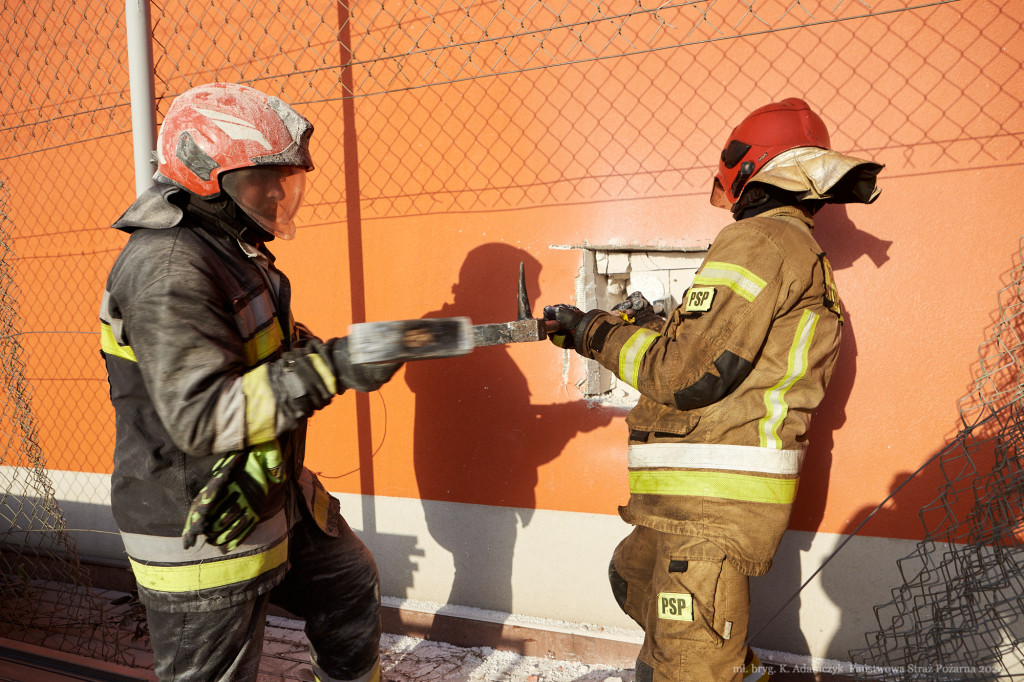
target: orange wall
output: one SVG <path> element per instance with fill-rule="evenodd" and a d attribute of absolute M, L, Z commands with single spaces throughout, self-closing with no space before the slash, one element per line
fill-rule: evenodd
<path fill-rule="evenodd" d="M 999 290 L 1018 250 L 1020 232 L 1008 194 L 1024 179 L 1024 80 L 1021 6 L 1013 0 L 963 0 L 951 4 L 636 55 L 345 100 L 313 93 L 295 80 L 254 82 L 282 90 L 314 124 L 314 171 L 297 241 L 271 245 L 296 288 L 295 315 L 323 336 L 343 335 L 349 322 L 466 314 L 479 324 L 513 319 L 517 263 L 525 260 L 535 315 L 546 303 L 572 302 L 581 251 L 554 247 L 590 244 L 706 245 L 730 216 L 707 205 L 713 164 L 731 127 L 753 108 L 788 96 L 804 97 L 822 114 L 838 150 L 884 163 L 881 198 L 872 206 L 831 207 L 819 214 L 817 234 L 833 263 L 849 322 L 832 391 L 817 415 L 792 528 L 846 532 L 898 482 L 946 444 L 958 431 L 957 401 L 968 392 L 977 372 L 976 350 L 989 336 Z M 565 382 L 562 353 L 546 343 L 478 350 L 462 358 L 408 364 L 378 395 L 342 395 L 312 421 L 309 462 L 333 491 L 608 514 L 626 500 L 624 412 L 587 406 L 576 389 L 576 362 Z M 122 237 L 103 229 L 125 208 L 133 190 L 129 135 L 73 146 L 75 166 L 66 151 L 39 153 L 3 167 L 11 186 L 16 249 L 22 258 L 48 260 L 53 267 L 18 264 L 26 329 L 93 329 L 104 274 Z M 98 356 L 77 338 L 61 337 L 58 363 L 52 346 L 26 337 L 41 433 L 52 467 L 108 472 L 113 431 Z M 863 533 L 904 539 L 922 537 L 917 512 L 942 482 L 933 466 L 897 497 L 892 509 Z M 177 71 L 173 61 L 157 57 L 158 94 L 219 78 L 253 78 L 246 65 Z M 53 163 L 72 183 L 43 192 L 32 169 Z M 188 33 L 162 19 L 154 27 L 163 46 Z M 335 52 L 331 33 L 309 41 L 326 54 Z M 324 89 L 335 74 L 312 76 L 312 85 Z M 63 265 L 63 254 L 84 254 Z M 57 232 L 55 244 L 38 235 Z"/>

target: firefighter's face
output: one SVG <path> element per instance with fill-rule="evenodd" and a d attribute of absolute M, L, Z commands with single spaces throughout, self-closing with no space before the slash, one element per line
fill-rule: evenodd
<path fill-rule="evenodd" d="M 306 172 L 304 168 L 295 166 L 262 166 L 231 171 L 223 176 L 222 185 L 225 191 L 251 217 L 265 229 L 279 238 L 287 240 L 295 237 L 295 226 L 293 220 L 303 198 Z"/>

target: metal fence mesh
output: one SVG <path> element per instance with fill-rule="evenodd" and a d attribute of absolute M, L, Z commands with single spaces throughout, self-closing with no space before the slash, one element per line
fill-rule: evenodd
<path fill-rule="evenodd" d="M 822 110 L 837 149 L 872 159 L 881 149 L 898 155 L 909 173 L 1000 167 L 1023 151 L 1024 11 L 1017 0 L 970 0 L 971 13 L 947 10 L 959 0 L 761 0 L 490 2 L 435 0 L 352 3 L 300 0 L 275 2 L 161 0 L 151 3 L 158 123 L 174 97 L 194 85 L 219 80 L 243 82 L 280 96 L 314 119 L 317 129 L 309 196 L 318 198 L 300 217 L 304 226 L 344 222 L 348 205 L 357 203 L 364 219 L 705 194 L 722 138 L 755 102 L 766 102 L 797 90 Z M 21 329 L 8 335 L 20 342 L 25 378 L 33 389 L 36 442 L 49 468 L 108 474 L 113 422 L 94 332 L 103 279 L 123 240 L 107 227 L 131 201 L 134 187 L 123 3 L 112 0 L 1 1 L 0 48 L 4 87 L 0 91 L 0 159 L 5 173 L 5 228 L 17 253 Z M 13 457 L 17 440 L 7 436 L 0 490 L 19 490 L 29 469 L 45 490 L 46 472 Z M 1016 470 L 1007 444 L 987 485 L 1010 494 Z M 975 462 L 968 447 L 943 465 L 968 467 L 948 480 L 964 482 Z M 1002 374 L 1006 355 L 992 352 L 988 383 Z M 46 523 L 65 551 L 58 509 Z M 5 407 L 5 435 L 26 427 Z M 75 490 L 78 498 L 103 501 L 105 491 Z M 346 124 L 356 129 L 354 152 L 342 137 Z M 73 558 L 65 577 L 79 580 Z M 966 409 L 965 423 L 982 423 L 970 410 Z M 977 523 L 998 506 L 982 506 Z M 1017 388 L 1003 384 L 1012 400 Z"/>

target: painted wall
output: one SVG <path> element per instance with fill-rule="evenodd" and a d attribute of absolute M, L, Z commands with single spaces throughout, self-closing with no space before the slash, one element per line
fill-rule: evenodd
<path fill-rule="evenodd" d="M 988 338 L 1004 277 L 1017 253 L 1021 232 L 1009 194 L 1024 178 L 1023 7 L 1014 0 L 964 0 L 917 9 L 896 0 L 868 17 L 504 75 L 325 101 L 292 79 L 256 81 L 281 90 L 315 125 L 312 180 L 296 241 L 270 245 L 295 286 L 295 315 L 323 337 L 345 334 L 349 322 L 465 315 L 478 324 L 512 320 L 517 266 L 524 261 L 535 315 L 547 303 L 574 302 L 584 245 L 705 247 L 731 216 L 708 205 L 714 163 L 730 129 L 757 106 L 792 95 L 806 99 L 827 121 L 835 150 L 884 163 L 881 198 L 872 206 L 829 207 L 818 216 L 816 234 L 832 261 L 847 317 L 840 365 L 815 420 L 791 529 L 770 574 L 754 581 L 754 628 L 762 625 L 843 538 L 901 481 L 956 436 L 959 403 L 978 373 L 976 348 Z M 308 463 L 342 502 L 346 515 L 377 555 L 387 595 L 612 627 L 633 627 L 616 609 L 605 579 L 610 552 L 629 529 L 615 514 L 627 498 L 624 410 L 588 404 L 575 385 L 583 370 L 575 357 L 545 343 L 480 349 L 462 358 L 409 363 L 377 394 L 344 394 L 312 419 Z M 124 238 L 107 229 L 134 194 L 129 134 L 123 133 L 50 151 L 31 147 L 4 160 L 25 330 L 93 330 L 105 273 Z M 875 625 L 871 611 L 900 581 L 894 562 L 924 536 L 918 510 L 935 496 L 941 473 L 926 469 L 848 545 L 825 573 L 754 642 L 767 648 L 841 659 Z M 113 433 L 95 336 L 42 334 L 25 337 L 41 440 L 53 469 L 87 474 L 88 486 L 62 475 L 58 491 L 72 509 L 84 504 L 95 530 L 114 530 L 102 513 Z M 160 57 L 156 74 L 170 94 L 187 82 L 252 78 L 243 66 L 180 66 Z M 170 55 L 188 32 L 164 18 L 153 29 Z M 372 58 L 372 41 L 316 46 L 325 53 L 354 46 L 355 60 Z M 79 549 L 106 555 L 110 544 L 82 532 Z M 69 181 L 43 189 L 35 169 L 50 167 Z"/>

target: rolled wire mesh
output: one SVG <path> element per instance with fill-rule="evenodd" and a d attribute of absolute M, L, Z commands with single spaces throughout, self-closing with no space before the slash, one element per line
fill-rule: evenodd
<path fill-rule="evenodd" d="M 12 227 L 8 217 L 9 192 L 0 176 L 0 382 L 2 386 L 0 418 L 0 564 L 0 636 L 106 660 L 119 660 L 118 635 L 108 620 L 104 601 L 92 590 L 89 575 L 80 564 L 73 539 L 68 535 L 64 516 L 56 498 L 38 436 L 38 425 L 33 412 L 31 387 L 26 378 L 18 288 L 15 276 L 16 257 L 10 246 Z"/>
<path fill-rule="evenodd" d="M 866 634 L 867 647 L 849 652 L 861 678 L 916 681 L 1024 679 L 1024 391 L 1022 385 L 1024 310 L 1024 258 L 1019 250 L 1009 274 L 1009 283 L 997 293 L 999 306 L 992 336 L 979 347 L 980 369 L 973 390 L 959 402 L 963 430 L 930 464 L 942 472 L 943 482 L 936 497 L 919 512 L 926 531 L 914 552 L 898 561 L 902 584 L 892 590 L 891 600 L 874 608 L 879 629 Z"/>

